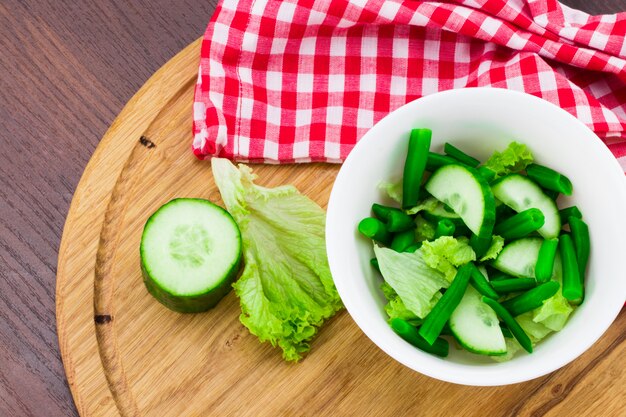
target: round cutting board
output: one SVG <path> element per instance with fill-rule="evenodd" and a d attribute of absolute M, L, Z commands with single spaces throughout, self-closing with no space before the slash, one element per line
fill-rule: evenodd
<path fill-rule="evenodd" d="M 297 365 L 283 362 L 280 351 L 258 341 L 240 324 L 238 299 L 232 292 L 209 312 L 190 316 L 171 312 L 153 299 L 144 287 L 139 266 L 139 240 L 146 218 L 164 203 L 175 197 L 200 197 L 222 204 L 211 174 L 210 163 L 196 160 L 190 151 L 192 103 L 200 46 L 200 39 L 181 52 L 156 73 L 128 103 L 99 144 L 80 181 L 67 218 L 59 254 L 56 301 L 59 343 L 70 387 L 80 416 L 282 416 L 519 415 L 617 415 L 622 411 L 626 376 L 624 364 L 626 319 L 624 313 L 591 350 L 564 369 L 542 378 L 512 387 L 481 388 L 452 385 L 415 373 L 390 359 L 364 336 L 344 310 L 323 327 L 312 346 L 311 353 Z M 290 182 L 325 208 L 338 165 L 307 164 L 278 166 L 254 165 L 260 184 L 272 187 Z"/>

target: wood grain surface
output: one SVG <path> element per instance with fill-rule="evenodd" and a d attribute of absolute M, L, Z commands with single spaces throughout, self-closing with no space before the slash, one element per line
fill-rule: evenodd
<path fill-rule="evenodd" d="M 0 416 L 77 416 L 65 379 L 56 336 L 54 299 L 57 252 L 65 217 L 79 178 L 98 142 L 122 107 L 151 75 L 178 51 L 202 34 L 216 1 L 162 0 L 104 0 L 97 2 L 3 0 L 0 4 L 0 184 Z M 623 370 L 610 365 L 625 352 L 623 346 L 625 319 L 623 312 L 611 330 L 595 348 L 606 356 L 587 353 L 580 360 L 588 364 L 585 369 L 568 368 L 542 379 L 540 385 L 523 392 L 535 394 L 511 408 L 511 415 L 530 409 L 537 415 L 550 408 L 555 412 L 575 414 L 583 408 L 589 415 L 600 414 L 606 406 L 600 397 L 586 403 L 580 393 L 591 389 L 601 392 L 623 374 Z M 589 2 L 569 0 L 565 3 L 592 13 L 610 13 L 626 10 L 626 0 L 609 0 Z M 624 395 L 615 399 L 624 403 Z"/>

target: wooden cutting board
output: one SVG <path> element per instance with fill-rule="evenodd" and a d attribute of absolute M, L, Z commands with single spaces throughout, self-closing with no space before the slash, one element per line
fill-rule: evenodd
<path fill-rule="evenodd" d="M 323 327 L 307 358 L 295 365 L 283 362 L 280 351 L 260 342 L 239 323 L 239 303 L 232 291 L 213 311 L 188 316 L 169 311 L 147 294 L 141 279 L 138 249 L 142 227 L 148 216 L 164 203 L 175 197 L 203 197 L 222 205 L 208 162 L 197 161 L 190 151 L 193 87 L 196 82 L 200 39 L 181 52 L 156 73 L 128 103 L 99 144 L 84 173 L 75 194 L 67 218 L 59 254 L 56 301 L 59 343 L 70 387 L 80 416 L 360 416 L 595 415 L 616 416 L 624 412 L 625 402 L 626 371 L 624 367 L 626 316 L 623 312 L 602 339 L 582 357 L 553 374 L 515 386 L 488 388 L 459 386 L 431 379 L 394 362 L 364 336 L 344 310 Z M 338 165 L 254 166 L 260 184 L 272 187 L 290 182 L 325 208 Z"/>

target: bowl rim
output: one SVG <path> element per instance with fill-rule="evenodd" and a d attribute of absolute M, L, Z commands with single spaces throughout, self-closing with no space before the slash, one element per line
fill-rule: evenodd
<path fill-rule="evenodd" d="M 469 95 L 506 96 L 521 97 L 534 105 L 544 106 L 560 113 L 571 123 L 597 139 L 591 144 L 607 163 L 612 166 L 607 169 L 624 178 L 624 188 L 617 192 L 621 195 L 621 199 L 626 202 L 626 177 L 619 163 L 593 131 L 575 117 L 563 109 L 541 98 L 522 92 L 502 88 L 484 87 L 470 87 L 443 91 L 419 98 L 403 105 L 385 116 L 367 131 L 351 151 L 339 171 L 332 188 L 327 209 L 326 234 L 327 257 L 333 279 L 347 311 L 360 329 L 374 344 L 392 358 L 413 370 L 439 380 L 463 385 L 480 386 L 495 386 L 519 383 L 540 377 L 555 371 L 566 365 L 587 351 L 606 331 L 614 321 L 623 307 L 623 303 L 613 305 L 601 316 L 605 319 L 596 326 L 594 334 L 565 352 L 558 361 L 554 361 L 540 369 L 529 367 L 515 374 L 501 372 L 497 370 L 499 363 L 490 364 L 482 367 L 446 361 L 423 352 L 405 342 L 401 346 L 392 346 L 391 342 L 381 338 L 359 313 L 359 308 L 352 298 L 348 296 L 349 291 L 345 280 L 335 277 L 340 260 L 340 251 L 336 250 L 332 237 L 334 229 L 334 214 L 341 201 L 337 191 L 359 155 L 358 149 L 362 148 L 375 139 L 377 126 L 384 125 L 408 108 L 445 96 Z M 420 358 L 420 367 L 407 359 L 417 353 Z"/>

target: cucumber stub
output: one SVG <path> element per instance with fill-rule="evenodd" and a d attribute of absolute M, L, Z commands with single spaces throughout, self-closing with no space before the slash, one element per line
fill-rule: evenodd
<path fill-rule="evenodd" d="M 172 310 L 184 313 L 202 312 L 214 307 L 230 290 L 240 268 L 242 257 L 242 243 L 240 231 L 232 216 L 225 210 L 207 200 L 191 198 L 179 198 L 171 201 L 159 208 L 146 222 L 141 239 L 140 254 L 143 277 L 147 290 L 161 303 Z"/>

